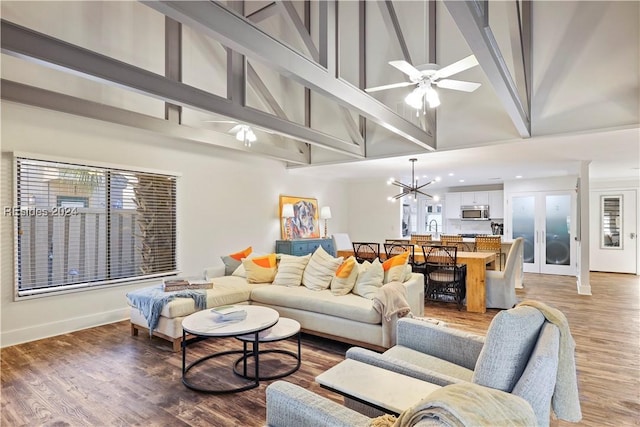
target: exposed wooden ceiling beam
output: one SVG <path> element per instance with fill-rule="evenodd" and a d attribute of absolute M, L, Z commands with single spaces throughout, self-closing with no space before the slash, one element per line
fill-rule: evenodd
<path fill-rule="evenodd" d="M 268 65 L 277 72 L 302 84 L 334 101 L 363 115 L 399 136 L 408 140 L 425 149 L 434 150 L 433 137 L 408 121 L 380 102 L 349 83 L 328 73 L 322 66 L 271 37 L 249 22 L 218 3 L 208 2 L 191 2 L 145 1 L 148 6 L 174 19 L 215 39 L 234 50 Z"/>
<path fill-rule="evenodd" d="M 518 132 L 524 139 L 531 136 L 530 112 L 527 104 L 520 99 L 519 93 L 491 30 L 488 25 L 487 12 L 486 8 L 479 8 L 477 1 L 443 0 L 446 6 L 454 20 L 488 78 L 511 119 Z"/>
<path fill-rule="evenodd" d="M 350 141 L 345 141 L 293 122 L 282 119 L 262 111 L 240 105 L 230 100 L 134 66 L 14 24 L 8 21 L 1 20 L 0 40 L 3 53 L 11 55 L 93 79 L 105 83 L 112 84 L 174 104 L 186 106 L 202 111 L 224 115 L 261 128 L 270 129 L 279 134 L 357 158 L 363 158 L 362 150 Z"/>
<path fill-rule="evenodd" d="M 185 140 L 213 145 L 224 148 L 244 151 L 299 165 L 308 165 L 308 150 L 287 150 L 266 144 L 255 144 L 250 148 L 244 147 L 243 143 L 228 135 L 221 136 L 220 132 L 177 124 L 170 121 L 107 105 L 7 80 L 2 79 L 0 89 L 1 100 L 9 101 L 60 112 L 136 128 Z"/>

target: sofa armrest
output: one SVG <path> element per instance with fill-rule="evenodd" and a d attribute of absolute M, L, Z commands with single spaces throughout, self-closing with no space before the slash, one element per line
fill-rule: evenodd
<path fill-rule="evenodd" d="M 225 275 L 225 266 L 223 265 L 215 265 L 217 266 L 208 267 L 204 269 L 204 278 L 208 280 L 216 277 L 220 277 Z"/>
<path fill-rule="evenodd" d="M 421 273 L 412 273 L 410 279 L 402 284 L 406 287 L 407 301 L 411 309 L 412 315 L 420 317 L 424 316 L 424 275 Z"/>
<path fill-rule="evenodd" d="M 369 426 L 370 418 L 314 393 L 299 386 L 283 381 L 277 381 L 266 387 L 267 427 L 298 427 L 306 425 L 348 427 Z"/>
<path fill-rule="evenodd" d="M 402 318 L 397 321 L 397 344 L 401 345 L 455 364 L 473 370 L 485 340 L 484 337 L 447 327 L 416 319 Z"/>
<path fill-rule="evenodd" d="M 424 381 L 442 386 L 445 386 L 450 384 L 464 382 L 463 380 L 439 372 L 415 365 L 407 361 L 395 358 L 366 349 L 358 347 L 352 347 L 346 351 L 346 358 L 359 361 L 364 363 L 418 379 Z"/>

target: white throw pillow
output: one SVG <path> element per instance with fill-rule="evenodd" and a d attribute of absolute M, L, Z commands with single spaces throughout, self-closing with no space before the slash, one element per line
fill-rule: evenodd
<path fill-rule="evenodd" d="M 337 270 L 331 282 L 330 288 L 333 295 L 339 296 L 348 294 L 352 291 L 359 273 L 359 266 L 354 256 L 349 256 L 340 266 Z"/>
<path fill-rule="evenodd" d="M 384 272 L 382 265 L 377 258 L 371 263 L 367 261 L 360 265 L 360 270 L 354 287 L 352 292 L 365 298 L 370 299 L 374 298 L 379 288 L 383 286 Z"/>
<path fill-rule="evenodd" d="M 304 271 L 302 278 L 302 284 L 312 290 L 323 290 L 329 288 L 331 281 L 334 276 L 337 269 L 343 262 L 343 257 L 335 258 L 329 254 L 320 245 L 311 257 Z"/>
<path fill-rule="evenodd" d="M 303 273 L 311 257 L 311 254 L 303 256 L 295 256 L 284 254 L 282 254 L 278 266 L 278 270 L 272 285 L 287 286 L 292 287 L 301 285 Z"/>

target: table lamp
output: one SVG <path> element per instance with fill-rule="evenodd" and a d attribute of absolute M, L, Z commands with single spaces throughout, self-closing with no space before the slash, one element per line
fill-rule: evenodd
<path fill-rule="evenodd" d="M 327 220 L 332 218 L 330 207 L 326 206 L 321 208 L 320 215 L 320 219 L 324 219 L 324 237 L 326 238 L 328 237 L 327 232 Z"/>
<path fill-rule="evenodd" d="M 291 229 L 290 222 L 292 217 L 294 217 L 294 209 L 293 204 L 284 204 L 282 208 L 282 218 L 286 219 L 285 227 L 286 233 L 286 238 L 287 240 L 291 240 Z"/>

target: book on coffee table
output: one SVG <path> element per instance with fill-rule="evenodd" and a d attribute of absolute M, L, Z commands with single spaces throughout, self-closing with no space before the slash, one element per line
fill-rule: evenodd
<path fill-rule="evenodd" d="M 169 279 L 163 280 L 163 290 L 166 292 L 182 290 L 213 289 L 213 282 L 208 280 L 194 279 L 181 279 Z"/>
<path fill-rule="evenodd" d="M 247 314 L 246 310 L 240 306 L 228 305 L 223 306 L 219 306 L 212 309 L 210 311 L 218 316 L 218 321 L 222 321 L 243 320 L 246 318 Z"/>

